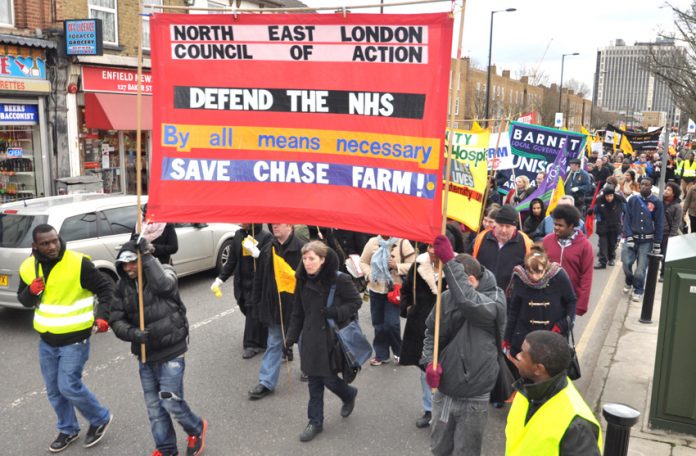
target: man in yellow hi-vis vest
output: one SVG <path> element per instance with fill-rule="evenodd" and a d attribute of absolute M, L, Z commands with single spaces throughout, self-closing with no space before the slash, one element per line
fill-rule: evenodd
<path fill-rule="evenodd" d="M 601 428 L 593 413 L 572 382 L 566 375 L 566 370 L 570 363 L 571 353 L 567 340 L 562 336 L 554 332 L 541 330 L 529 333 L 522 345 L 522 351 L 517 355 L 519 372 L 522 378 L 513 385 L 517 391 L 507 418 L 506 435 L 506 455 L 511 456 L 541 455 L 550 456 L 588 456 L 601 455 Z"/>
<path fill-rule="evenodd" d="M 113 284 L 97 270 L 89 258 L 77 252 L 66 250 L 65 243 L 51 225 L 41 224 L 33 229 L 32 255 L 21 264 L 18 298 L 25 307 L 35 307 L 33 327 L 40 334 L 39 359 L 49 401 L 57 416 L 58 437 L 50 444 L 49 451 L 55 453 L 62 451 L 78 438 L 80 428 L 75 412 L 76 408 L 86 419 L 90 425 L 84 441 L 84 447 L 92 447 L 101 440 L 112 420 L 111 412 L 100 403 L 82 381 L 82 372 L 89 355 L 89 338 L 92 332 L 104 332 L 108 330 L 108 303 L 112 296 Z M 99 299 L 98 310 L 94 310 L 94 293 Z"/>

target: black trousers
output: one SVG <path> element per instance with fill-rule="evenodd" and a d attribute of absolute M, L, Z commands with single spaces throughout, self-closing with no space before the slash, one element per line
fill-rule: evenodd
<path fill-rule="evenodd" d="M 242 293 L 238 302 L 241 311 L 245 316 L 245 322 L 243 338 L 243 348 L 254 348 L 265 349 L 267 344 L 268 330 L 260 321 L 252 317 L 247 304 L 250 300 L 251 296 L 251 290 L 247 293 Z"/>
<path fill-rule="evenodd" d="M 309 399 L 308 406 L 308 419 L 310 423 L 316 426 L 322 426 L 324 417 L 323 414 L 324 403 L 323 399 L 325 387 L 335 394 L 345 403 L 351 402 L 357 394 L 357 388 L 348 385 L 345 381 L 334 374 L 328 377 L 314 376 L 308 376 Z"/>
<path fill-rule="evenodd" d="M 616 259 L 616 248 L 620 231 L 618 227 L 608 227 L 602 230 L 602 234 L 598 233 L 599 241 L 599 245 L 598 262 L 603 265 L 606 265 L 607 261 Z"/>
<path fill-rule="evenodd" d="M 690 224 L 690 233 L 692 233 L 696 232 L 696 216 L 690 215 L 689 214 Z"/>

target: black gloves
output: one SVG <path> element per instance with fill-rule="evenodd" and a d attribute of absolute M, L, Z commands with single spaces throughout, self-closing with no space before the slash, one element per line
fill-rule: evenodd
<path fill-rule="evenodd" d="M 149 336 L 149 333 L 147 329 L 143 330 L 141 330 L 138 328 L 134 328 L 131 335 L 133 343 L 134 342 L 140 344 L 147 344 Z"/>
<path fill-rule="evenodd" d="M 338 312 L 336 308 L 334 307 L 328 307 L 330 308 L 323 307 L 320 311 L 324 317 L 328 319 L 332 319 L 336 320 L 338 317 Z"/>
<path fill-rule="evenodd" d="M 142 237 L 137 243 L 140 253 L 144 255 L 149 254 L 154 252 L 154 247 L 146 238 Z"/>

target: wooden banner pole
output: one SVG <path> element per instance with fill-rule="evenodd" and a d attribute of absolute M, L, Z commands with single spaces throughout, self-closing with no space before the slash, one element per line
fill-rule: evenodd
<path fill-rule="evenodd" d="M 141 158 L 142 154 L 141 149 L 142 143 L 141 139 L 142 103 L 142 64 L 143 56 L 142 51 L 143 21 L 138 17 L 138 35 L 137 70 L 136 116 L 136 190 L 137 198 L 136 221 L 136 232 L 142 236 L 142 219 L 143 217 L 141 204 L 142 188 L 142 162 Z M 139 326 L 141 331 L 145 331 L 143 292 L 143 283 L 142 256 L 138 248 L 137 257 L 137 265 L 139 316 Z M 145 344 L 141 344 L 141 362 L 146 363 L 146 349 Z M 139 0 L 138 10 L 142 12 L 143 2 Z"/>
<path fill-rule="evenodd" d="M 458 37 L 457 59 L 455 68 L 453 84 L 454 89 L 450 95 L 450 100 L 449 104 L 450 112 L 450 125 L 454 122 L 454 111 L 455 101 L 459 96 L 460 87 L 459 80 L 461 69 L 461 59 L 463 35 L 466 0 L 463 0 L 460 15 L 460 25 Z M 434 344 L 433 359 L 433 367 L 436 371 L 438 366 L 439 348 L 440 320 L 441 316 L 441 301 L 443 277 L 442 272 L 443 265 L 441 261 L 438 262 L 438 286 L 436 299 L 435 310 Z M 451 131 L 448 137 L 447 156 L 443 197 L 442 220 L 441 234 L 445 235 L 446 231 L 448 201 L 448 197 L 452 159 L 452 139 L 453 135 Z"/>

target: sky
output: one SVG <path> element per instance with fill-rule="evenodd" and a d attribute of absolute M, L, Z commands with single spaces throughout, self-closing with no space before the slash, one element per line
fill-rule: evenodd
<path fill-rule="evenodd" d="M 487 62 L 491 11 L 517 8 L 516 12 L 502 12 L 494 14 L 492 64 L 496 65 L 498 74 L 504 69 L 509 69 L 514 78 L 522 68 L 537 69 L 549 77 L 549 83 L 559 83 L 561 71 L 562 55 L 578 52 L 579 56 L 566 56 L 564 68 L 564 87 L 570 78 L 583 83 L 592 91 L 597 52 L 601 48 L 613 45 L 616 39 L 623 39 L 628 46 L 637 42 L 654 41 L 658 34 L 674 32 L 674 14 L 663 0 L 584 0 L 580 3 L 561 0 L 468 0 L 466 4 L 462 55 L 470 57 L 477 67 L 485 69 Z M 420 5 L 385 7 L 384 14 L 395 14 L 451 11 L 451 1 Z M 307 6 L 315 7 L 365 5 L 379 4 L 381 0 L 302 0 Z M 455 30 L 453 34 L 453 55 L 456 55 L 459 15 L 455 19 Z M 680 8 L 688 7 L 691 0 L 672 0 L 672 4 Z M 379 13 L 379 8 L 354 9 L 355 13 Z M 394 0 L 384 0 L 385 4 L 398 2 Z M 457 0 L 457 5 L 461 6 L 463 0 Z"/>

